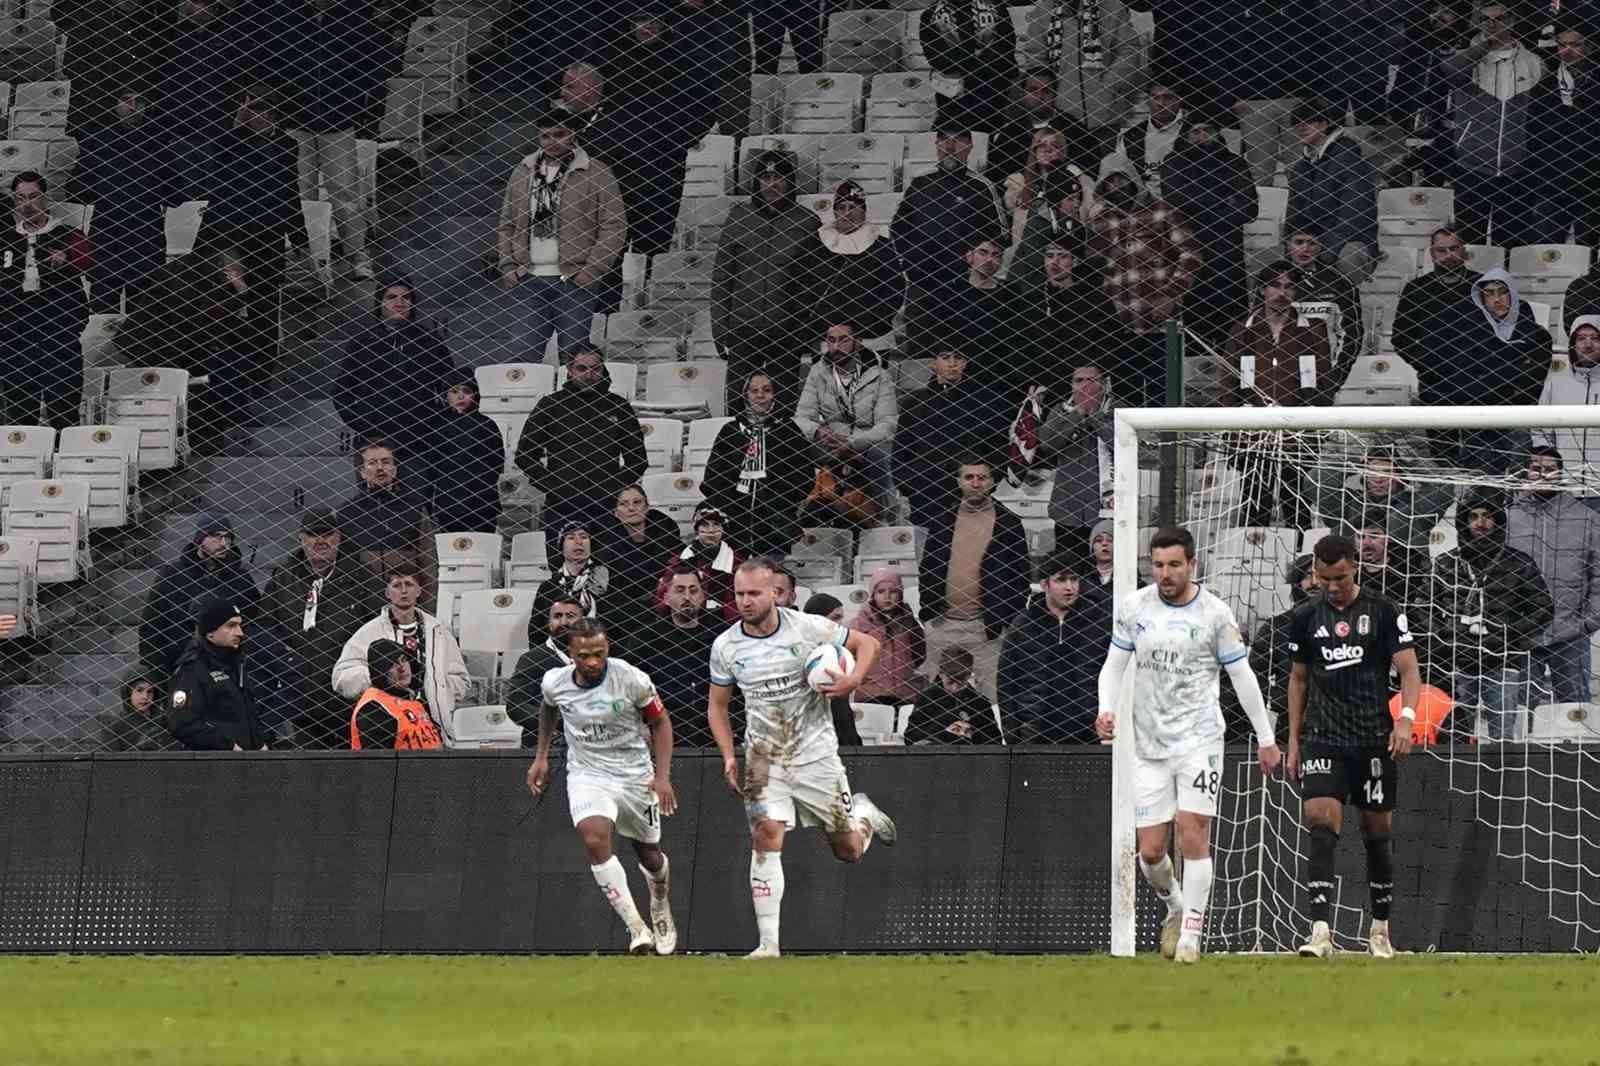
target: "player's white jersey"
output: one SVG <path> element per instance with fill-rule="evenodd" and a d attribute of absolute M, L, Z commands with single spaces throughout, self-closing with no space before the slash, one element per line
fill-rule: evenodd
<path fill-rule="evenodd" d="M 585 687 L 576 682 L 574 665 L 549 669 L 542 678 L 543 704 L 559 708 L 568 750 L 568 773 L 632 782 L 653 778 L 653 762 L 643 726 L 661 713 L 657 692 L 648 675 L 620 658 L 608 658 L 605 675 L 595 686 Z"/>
<path fill-rule="evenodd" d="M 1192 586 L 1192 598 L 1182 606 L 1166 604 L 1153 584 L 1128 595 L 1115 610 L 1111 642 L 1115 647 L 1135 653 L 1136 667 L 1133 708 L 1138 754 L 1145 759 L 1166 759 L 1223 741 L 1224 725 L 1220 702 L 1221 669 L 1249 654 L 1230 606 L 1204 588 Z"/>
<path fill-rule="evenodd" d="M 796 766 L 836 756 L 838 743 L 827 698 L 809 687 L 804 676 L 804 661 L 816 647 L 827 644 L 843 649 L 849 630 L 827 618 L 778 607 L 779 627 L 766 638 L 747 635 L 742 622 L 732 625 L 715 640 L 710 655 L 710 679 L 713 684 L 738 687 L 743 693 L 746 716 L 746 750 L 763 755 Z"/>

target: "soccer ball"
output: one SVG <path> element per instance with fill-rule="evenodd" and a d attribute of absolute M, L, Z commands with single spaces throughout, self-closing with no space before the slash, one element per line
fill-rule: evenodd
<path fill-rule="evenodd" d="M 830 684 L 852 672 L 856 666 L 853 656 L 848 649 L 839 649 L 830 643 L 816 647 L 806 658 L 804 668 L 805 677 L 808 684 L 813 690 L 819 690 L 822 686 Z"/>

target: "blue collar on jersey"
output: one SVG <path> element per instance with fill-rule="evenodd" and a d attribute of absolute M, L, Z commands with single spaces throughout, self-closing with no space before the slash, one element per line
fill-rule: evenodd
<path fill-rule="evenodd" d="M 601 677 L 592 685 L 585 685 L 580 682 L 578 678 L 578 670 L 576 665 L 572 666 L 573 674 L 573 681 L 575 686 L 581 689 L 588 690 L 596 688 L 603 684 L 609 672 L 609 656 L 606 661 L 606 666 L 602 673 Z"/>
<path fill-rule="evenodd" d="M 1202 585 L 1198 582 L 1193 582 L 1193 594 L 1190 599 L 1180 604 L 1175 604 L 1165 600 L 1157 589 L 1157 598 L 1164 605 L 1173 609 L 1183 609 L 1195 603 L 1202 591 Z"/>
<path fill-rule="evenodd" d="M 739 624 L 741 634 L 751 639 L 768 639 L 778 634 L 782 629 L 784 620 L 783 615 L 784 608 L 774 606 L 774 610 L 778 613 L 778 624 L 771 633 L 763 635 L 751 633 L 742 619 Z"/>

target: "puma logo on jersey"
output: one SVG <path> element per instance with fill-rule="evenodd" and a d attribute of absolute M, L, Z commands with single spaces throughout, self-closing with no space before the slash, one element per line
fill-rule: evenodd
<path fill-rule="evenodd" d="M 1324 647 L 1320 649 L 1325 663 L 1325 670 L 1331 670 L 1340 669 L 1361 663 L 1364 657 L 1365 650 L 1362 646 L 1339 645 L 1334 647 Z"/>

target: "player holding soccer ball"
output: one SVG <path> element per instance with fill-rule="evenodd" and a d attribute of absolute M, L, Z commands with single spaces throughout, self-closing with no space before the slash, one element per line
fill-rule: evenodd
<path fill-rule="evenodd" d="M 1114 738 L 1122 681 L 1130 657 L 1136 664 L 1133 706 L 1136 748 L 1134 779 L 1135 820 L 1140 871 L 1169 909 L 1161 934 L 1161 954 L 1184 964 L 1198 961 L 1212 878 L 1209 839 L 1210 821 L 1215 815 L 1223 765 L 1224 722 L 1220 702 L 1220 672 L 1226 669 L 1257 737 L 1260 769 L 1270 777 L 1281 760 L 1271 724 L 1234 615 L 1225 602 L 1193 582 L 1195 546 L 1189 531 L 1180 528 L 1159 530 L 1150 541 L 1153 584 L 1126 596 L 1114 613 L 1111 645 L 1099 679 L 1100 714 L 1096 730 L 1105 740 Z M 1181 889 L 1175 885 L 1169 843 L 1174 820 L 1184 861 Z"/>
<path fill-rule="evenodd" d="M 569 804 L 574 825 L 588 855 L 593 877 L 630 934 L 629 954 L 672 954 L 678 938 L 670 906 L 668 857 L 659 847 L 662 816 L 674 815 L 678 804 L 669 778 L 673 743 L 671 722 L 649 677 L 625 661 L 611 657 L 605 624 L 589 618 L 567 630 L 567 653 L 573 664 L 544 673 L 536 757 L 527 774 L 527 784 L 537 799 L 548 785 L 549 753 L 558 718 L 563 725 L 567 747 Z M 623 867 L 613 853 L 613 831 L 631 839 L 649 889 L 651 923 L 641 921 Z M 648 745 L 641 725 L 648 727 L 651 737 Z"/>
<path fill-rule="evenodd" d="M 1395 955 L 1388 929 L 1393 885 L 1393 862 L 1390 848 L 1396 787 L 1396 760 L 1410 753 L 1413 721 L 1421 690 L 1420 669 L 1405 615 L 1391 601 L 1362 589 L 1356 582 L 1358 553 L 1353 541 L 1330 534 L 1314 546 L 1314 573 L 1323 595 L 1302 605 L 1291 618 L 1287 636 L 1292 666 L 1288 687 L 1288 774 L 1301 780 L 1305 816 L 1311 837 L 1306 879 L 1313 924 L 1310 939 L 1298 949 L 1301 957 L 1328 958 L 1334 953 L 1329 922 L 1336 848 L 1346 802 L 1359 809 L 1365 843 L 1372 919 L 1368 951 L 1380 959 Z M 1400 677 L 1402 709 L 1398 718 L 1390 717 L 1388 684 L 1391 664 Z"/>
<path fill-rule="evenodd" d="M 896 835 L 895 823 L 864 794 L 852 792 L 839 752 L 828 699 L 854 691 L 873 664 L 880 646 L 875 639 L 823 618 L 776 606 L 774 568 L 762 559 L 743 563 L 734 574 L 734 598 L 741 619 L 715 640 L 710 655 L 709 724 L 723 759 L 725 780 L 730 789 L 744 798 L 752 836 L 750 883 L 760 942 L 749 958 L 777 958 L 780 954 L 779 923 L 784 884 L 781 852 L 787 830 L 816 824 L 823 828 L 836 859 L 849 863 L 859 862 L 874 838 L 893 846 Z M 819 645 L 848 650 L 855 660 L 854 670 L 815 688 L 806 677 L 807 662 Z M 745 764 L 741 777 L 729 717 L 730 693 L 735 684 L 742 690 L 747 718 Z"/>

